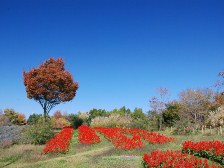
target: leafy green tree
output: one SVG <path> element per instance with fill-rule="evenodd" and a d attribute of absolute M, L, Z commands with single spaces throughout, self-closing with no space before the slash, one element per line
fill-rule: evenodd
<path fill-rule="evenodd" d="M 143 120 L 147 119 L 146 118 L 146 117 L 141 108 L 135 108 L 133 113 L 131 113 L 131 117 L 136 120 L 138 119 Z"/>
<path fill-rule="evenodd" d="M 173 102 L 171 103 L 170 103 L 166 105 L 166 109 L 163 111 L 162 115 L 164 124 L 167 126 L 173 126 L 176 122 L 176 121 L 180 120 L 180 115 L 179 117 L 181 108 L 180 105 L 179 106 L 178 102 Z"/>
<path fill-rule="evenodd" d="M 133 121 L 131 126 L 135 128 L 146 129 L 148 128 L 148 120 L 146 116 L 141 108 L 135 108 L 133 112 L 132 114 L 131 112 L 131 116 L 133 120 Z"/>
<path fill-rule="evenodd" d="M 131 110 L 128 108 L 127 110 L 125 106 L 124 106 L 119 109 L 115 109 L 108 113 L 111 115 L 112 114 L 117 114 L 121 116 L 130 115 L 131 115 Z"/>
<path fill-rule="evenodd" d="M 37 114 L 33 113 L 34 114 L 30 115 L 27 121 L 27 124 L 30 125 L 36 124 L 42 119 L 42 115 L 41 114 Z"/>
<path fill-rule="evenodd" d="M 108 112 L 107 114 L 106 110 L 102 109 L 97 109 L 93 108 L 93 109 L 89 111 L 89 115 L 88 122 L 90 125 L 91 120 L 96 117 L 101 116 L 108 116 Z"/>

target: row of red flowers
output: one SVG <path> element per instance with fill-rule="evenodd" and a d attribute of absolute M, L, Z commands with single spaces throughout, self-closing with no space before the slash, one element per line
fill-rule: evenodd
<path fill-rule="evenodd" d="M 64 127 L 59 133 L 55 134 L 55 136 L 50 140 L 46 143 L 45 147 L 42 151 L 42 153 L 46 153 L 57 152 L 55 153 L 62 152 L 66 152 L 68 151 L 73 132 L 74 129 L 71 127 Z"/>
<path fill-rule="evenodd" d="M 108 139 L 112 142 L 115 148 L 120 149 L 125 149 L 130 150 L 136 148 L 142 148 L 143 146 L 143 144 L 141 140 L 141 136 L 138 134 L 133 134 L 131 138 L 127 137 L 126 135 L 122 133 L 123 131 L 123 129 L 119 128 L 111 128 L 95 127 L 94 129 L 99 132 L 101 133 Z"/>
<path fill-rule="evenodd" d="M 138 134 L 145 140 L 150 143 L 159 144 L 168 143 L 166 142 L 174 141 L 175 139 L 171 137 L 168 137 L 162 134 L 154 132 L 149 132 L 145 130 L 132 128 L 127 128 L 129 129 L 123 129 L 123 132 L 133 134 L 131 135 L 135 134 Z"/>
<path fill-rule="evenodd" d="M 191 155 L 184 154 L 180 151 L 170 151 L 168 150 L 163 152 L 163 151 L 156 150 L 148 154 L 144 154 L 143 159 L 143 164 L 145 168 L 217 168 L 221 167 L 213 164 L 213 162 L 210 166 L 207 159 L 200 159 L 195 157 Z"/>
<path fill-rule="evenodd" d="M 203 157 L 207 158 L 214 161 L 219 162 L 219 163 L 224 165 L 224 142 L 221 142 L 217 140 L 212 140 L 214 141 L 199 141 L 201 142 L 185 141 L 182 145 L 182 151 L 185 153 L 192 154 L 196 156 Z"/>
<path fill-rule="evenodd" d="M 85 125 L 81 125 L 83 126 L 78 127 L 78 138 L 80 143 L 84 143 L 89 144 L 99 143 L 100 142 L 100 138 L 95 132 L 93 129 Z"/>
<path fill-rule="evenodd" d="M 94 129 L 99 132 L 101 133 L 114 144 L 115 148 L 128 149 L 128 150 L 136 148 L 142 148 L 143 146 L 143 142 L 141 141 L 141 137 L 142 138 L 148 142 L 151 143 L 160 144 L 172 141 L 176 140 L 175 139 L 171 137 L 168 137 L 159 133 L 151 132 L 144 130 L 132 128 L 125 128 L 127 129 L 119 128 L 109 128 L 99 127 L 95 127 Z M 127 134 L 131 134 L 132 137 L 130 138 L 127 136 L 125 135 Z"/>

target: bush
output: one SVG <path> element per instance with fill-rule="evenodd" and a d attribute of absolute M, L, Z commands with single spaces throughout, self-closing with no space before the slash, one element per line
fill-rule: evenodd
<path fill-rule="evenodd" d="M 43 124 L 39 123 L 34 125 L 28 126 L 27 125 L 26 134 L 26 135 L 28 139 L 30 142 L 31 143 L 36 145 L 39 144 L 44 144 L 54 136 L 54 133 L 53 128 L 51 123 L 47 123 Z"/>
<path fill-rule="evenodd" d="M 24 114 L 15 112 L 15 110 L 11 109 L 5 109 L 4 112 L 0 111 L 0 126 L 5 126 L 9 125 L 7 126 L 14 125 L 26 125 L 26 119 Z"/>
<path fill-rule="evenodd" d="M 25 138 L 24 134 L 24 130 L 26 126 L 18 126 L 15 125 L 11 126 L 1 126 L 0 129 L 0 147 L 8 147 L 12 145 L 12 144 L 16 144 L 23 143 Z"/>
<path fill-rule="evenodd" d="M 131 128 L 137 128 L 147 130 L 148 126 L 148 122 L 145 118 L 145 120 L 138 119 L 137 121 L 136 119 L 134 120 L 133 121 L 130 125 Z"/>
<path fill-rule="evenodd" d="M 193 128 L 191 123 L 186 119 L 182 118 L 181 120 L 177 121 L 175 125 L 174 124 L 175 128 L 173 132 L 173 134 L 178 135 L 185 135 L 192 134 L 193 132 Z"/>
<path fill-rule="evenodd" d="M 78 116 L 80 115 L 74 114 L 68 114 L 70 115 L 66 116 L 66 119 L 70 122 L 71 126 L 73 126 L 74 129 L 76 129 L 84 123 L 84 120 L 83 119 Z"/>

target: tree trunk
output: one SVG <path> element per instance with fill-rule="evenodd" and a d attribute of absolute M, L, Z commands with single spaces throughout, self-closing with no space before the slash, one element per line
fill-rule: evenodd
<path fill-rule="evenodd" d="M 158 121 L 158 131 L 161 131 L 162 129 L 162 116 L 159 116 L 157 123 Z"/>
<path fill-rule="evenodd" d="M 47 113 L 46 102 L 44 105 L 44 111 L 43 124 L 45 124 L 47 119 Z"/>
<path fill-rule="evenodd" d="M 210 125 L 210 134 L 212 134 L 212 129 Z"/>
<path fill-rule="evenodd" d="M 160 129 L 160 118 L 158 118 L 157 121 L 157 126 L 159 132 Z"/>
<path fill-rule="evenodd" d="M 194 115 L 195 119 L 194 117 L 195 123 L 197 123 L 197 114 L 195 113 Z"/>

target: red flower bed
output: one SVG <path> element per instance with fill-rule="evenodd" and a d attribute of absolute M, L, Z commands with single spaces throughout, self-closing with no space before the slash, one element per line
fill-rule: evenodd
<path fill-rule="evenodd" d="M 144 167 L 149 168 L 218 168 L 221 166 L 217 166 L 213 164 L 211 165 L 209 165 L 207 160 L 205 159 L 199 159 L 191 155 L 189 155 L 181 153 L 181 151 L 166 151 L 164 152 L 162 151 L 157 150 L 145 155 L 144 153 L 143 160 Z"/>
<path fill-rule="evenodd" d="M 171 137 L 168 137 L 162 134 L 154 132 L 149 132 L 145 130 L 137 129 L 123 129 L 123 132 L 133 134 L 138 134 L 145 140 L 150 143 L 159 144 L 168 143 L 166 142 L 174 141 L 175 139 Z"/>
<path fill-rule="evenodd" d="M 70 144 L 70 141 L 72 137 L 73 131 L 74 129 L 71 127 L 64 127 L 61 132 L 57 133 L 54 137 L 55 138 L 53 138 L 46 143 L 45 147 L 42 151 L 42 153 L 46 153 L 50 152 L 48 153 L 54 152 L 58 153 L 59 152 L 67 152 Z"/>
<path fill-rule="evenodd" d="M 83 126 L 78 127 L 78 132 L 79 136 L 78 138 L 80 143 L 84 143 L 89 144 L 99 143 L 100 142 L 100 138 L 95 132 L 93 129 L 85 125 L 81 125 Z"/>
<path fill-rule="evenodd" d="M 136 148 L 142 148 L 143 146 L 143 142 L 142 144 L 141 138 L 139 134 L 133 134 L 131 138 L 127 137 L 126 135 L 122 133 L 123 131 L 123 129 L 119 128 L 108 128 L 96 127 L 95 130 L 101 133 L 108 139 L 112 142 L 115 148 L 125 149 L 130 150 Z"/>
<path fill-rule="evenodd" d="M 182 150 L 184 153 L 193 154 L 196 156 L 204 157 L 215 161 L 220 163 L 224 165 L 224 142 L 221 142 L 217 140 L 212 140 L 214 141 L 199 141 L 201 142 L 185 141 L 182 145 Z"/>
<path fill-rule="evenodd" d="M 151 143 L 160 144 L 172 141 L 174 141 L 174 138 L 168 137 L 164 135 L 157 133 L 153 132 L 149 132 L 145 130 L 129 128 L 130 129 L 114 128 L 110 128 L 96 127 L 95 130 L 101 133 L 114 144 L 115 148 L 127 149 L 142 148 L 143 146 L 141 139 L 142 138 L 148 142 Z M 133 136 L 130 138 L 124 134 L 130 134 Z"/>

